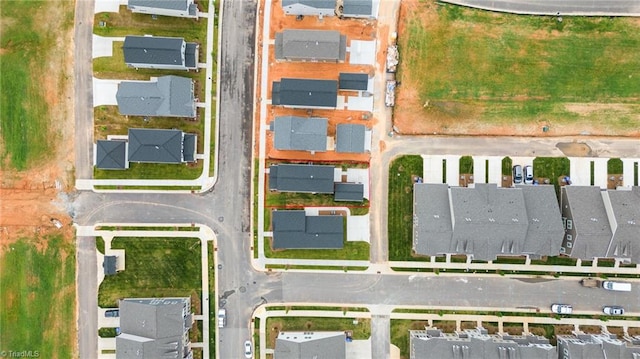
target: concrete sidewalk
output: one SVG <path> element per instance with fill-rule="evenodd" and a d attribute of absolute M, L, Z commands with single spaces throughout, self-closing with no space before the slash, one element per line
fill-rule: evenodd
<path fill-rule="evenodd" d="M 560 15 L 565 16 L 640 16 L 640 2 L 632 0 L 610 0 L 604 1 L 582 0 L 568 0 L 560 1 L 538 0 L 443 0 L 443 2 L 476 8 L 492 11 L 520 14 L 545 15 L 556 16 Z"/>

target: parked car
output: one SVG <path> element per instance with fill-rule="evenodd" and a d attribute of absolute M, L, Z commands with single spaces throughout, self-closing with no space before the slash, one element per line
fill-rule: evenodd
<path fill-rule="evenodd" d="M 520 165 L 516 165 L 514 166 L 513 167 L 513 181 L 515 184 L 519 184 L 522 183 L 523 175 L 522 167 Z"/>
<path fill-rule="evenodd" d="M 571 314 L 573 309 L 571 305 L 565 304 L 553 304 L 551 307 L 551 311 L 558 314 Z"/>
<path fill-rule="evenodd" d="M 624 291 L 628 292 L 631 291 L 631 283 L 621 282 L 607 281 L 603 281 L 602 286 L 604 289 L 614 291 Z"/>
<path fill-rule="evenodd" d="M 219 309 L 218 312 L 218 326 L 219 328 L 223 328 L 226 324 L 226 309 Z"/>
<path fill-rule="evenodd" d="M 533 167 L 529 165 L 524 167 L 524 183 L 527 184 L 533 184 L 534 180 L 534 178 Z"/>
<path fill-rule="evenodd" d="M 119 309 L 113 309 L 109 310 L 106 310 L 105 313 L 105 317 L 119 317 Z"/>
<path fill-rule="evenodd" d="M 624 308 L 619 306 L 605 306 L 604 308 L 603 306 L 603 311 L 605 314 L 614 316 L 623 315 L 624 313 Z"/>
<path fill-rule="evenodd" d="M 251 358 L 253 357 L 252 350 L 252 345 L 250 341 L 248 340 L 244 342 L 244 353 L 246 358 Z"/>

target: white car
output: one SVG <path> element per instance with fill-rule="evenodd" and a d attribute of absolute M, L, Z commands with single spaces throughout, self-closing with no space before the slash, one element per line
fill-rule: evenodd
<path fill-rule="evenodd" d="M 218 326 L 219 328 L 223 328 L 226 324 L 226 309 L 219 309 L 218 314 Z"/>
<path fill-rule="evenodd" d="M 251 358 L 253 357 L 252 352 L 252 346 L 251 341 L 248 340 L 244 342 L 244 350 L 245 358 Z"/>
<path fill-rule="evenodd" d="M 573 309 L 571 305 L 565 304 L 553 304 L 551 307 L 551 311 L 558 314 L 571 314 Z"/>
<path fill-rule="evenodd" d="M 622 307 L 618 306 L 606 306 L 603 308 L 603 312 L 608 315 L 615 315 L 615 316 L 624 314 L 624 310 Z"/>

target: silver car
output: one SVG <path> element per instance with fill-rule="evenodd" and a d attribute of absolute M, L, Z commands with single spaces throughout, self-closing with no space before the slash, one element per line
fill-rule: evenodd
<path fill-rule="evenodd" d="M 608 315 L 616 316 L 623 315 L 624 313 L 624 308 L 619 306 L 606 306 L 604 307 L 603 308 L 603 312 Z"/>

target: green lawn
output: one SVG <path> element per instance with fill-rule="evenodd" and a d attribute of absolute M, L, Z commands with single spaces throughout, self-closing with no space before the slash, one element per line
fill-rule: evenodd
<path fill-rule="evenodd" d="M 360 241 L 356 242 L 349 242 L 345 241 L 343 249 L 299 249 L 281 250 L 275 251 L 271 249 L 270 243 L 270 239 L 265 238 L 264 245 L 265 256 L 268 258 L 306 259 L 340 260 L 369 260 L 370 248 L 369 243 Z"/>
<path fill-rule="evenodd" d="M 43 238 L 22 239 L 9 245 L 0 258 L 0 342 L 2 351 L 37 351 L 40 358 L 75 358 L 76 337 L 75 288 L 75 248 L 73 242 L 65 243 L 61 237 L 52 236 Z"/>
<path fill-rule="evenodd" d="M 368 213 L 369 207 L 369 201 L 365 199 L 362 203 L 356 202 L 335 202 L 333 194 L 318 194 L 304 193 L 282 192 L 278 192 L 266 191 L 266 206 L 271 207 L 277 207 L 281 208 L 288 207 L 296 207 L 300 208 L 307 207 L 324 207 L 328 206 L 335 207 L 347 207 L 351 209 L 352 214 L 362 215 Z"/>
<path fill-rule="evenodd" d="M 538 157 L 533 160 L 533 166 L 535 177 L 540 178 L 548 178 L 551 184 L 555 186 L 557 194 L 559 195 L 559 189 L 560 185 L 557 179 L 561 176 L 570 176 L 570 162 L 568 158 L 560 157 Z"/>
<path fill-rule="evenodd" d="M 400 59 L 400 80 L 418 91 L 420 103 L 432 103 L 425 111 L 438 111 L 444 115 L 456 118 L 460 116 L 494 124 L 543 123 L 565 124 L 578 122 L 599 125 L 605 117 L 608 126 L 621 132 L 638 129 L 640 109 L 636 101 L 640 94 L 640 52 L 634 51 L 640 47 L 640 24 L 632 18 L 564 17 L 561 23 L 553 17 L 501 14 L 474 9 L 423 1 L 405 21 L 406 31 L 399 36 Z M 585 110 L 572 105 L 593 102 L 618 104 Z M 437 12 L 425 22 L 424 13 L 434 12 L 428 8 L 437 8 Z"/>
<path fill-rule="evenodd" d="M 622 174 L 623 172 L 623 164 L 621 159 L 617 158 L 612 158 L 608 161 L 607 166 L 607 173 L 610 174 Z"/>
<path fill-rule="evenodd" d="M 474 166 L 473 160 L 472 156 L 462 156 L 459 161 L 459 173 L 462 174 L 473 174 Z"/>
<path fill-rule="evenodd" d="M 196 238 L 117 238 L 112 241 L 112 249 L 125 249 L 126 269 L 113 276 L 107 276 L 100 286 L 98 296 L 98 304 L 102 307 L 116 307 L 118 299 L 130 297 L 182 297 L 194 294 L 199 296 L 201 292 L 201 251 L 200 240 Z"/>
<path fill-rule="evenodd" d="M 512 165 L 513 167 L 512 159 L 509 157 L 504 157 L 502 161 L 502 175 L 505 176 L 511 176 L 512 174 Z"/>
<path fill-rule="evenodd" d="M 51 59 L 47 56 L 56 45 L 60 32 L 69 30 L 73 23 L 73 1 L 59 1 L 55 2 L 22 0 L 13 2 L 2 7 L 2 20 L 0 42 L 0 66 L 1 72 L 0 85 L 0 134 L 2 141 L 0 148 L 0 168 L 7 164 L 19 170 L 23 170 L 49 158 L 54 151 L 56 137 L 51 132 L 49 124 L 49 106 L 45 100 L 45 91 L 42 81 L 41 71 L 46 68 L 50 60 L 57 64 L 60 59 Z M 56 14 L 46 17 L 50 6 L 58 7 Z M 66 79 L 50 79 L 54 85 L 62 84 Z"/>
<path fill-rule="evenodd" d="M 400 350 L 400 354 L 402 359 L 409 359 L 409 343 L 410 345 L 409 336 L 409 330 L 424 330 L 425 326 L 427 326 L 427 321 L 399 320 L 393 319 L 391 321 L 390 330 L 391 344 L 397 346 Z"/>
<path fill-rule="evenodd" d="M 280 331 L 352 331 L 354 340 L 368 339 L 371 335 L 370 319 L 359 318 L 357 324 L 353 324 L 354 318 L 336 318 L 314 317 L 271 317 L 267 319 L 266 329 L 267 335 L 267 348 L 275 348 L 275 339 Z"/>
<path fill-rule="evenodd" d="M 407 155 L 395 159 L 390 166 L 389 173 L 388 218 L 389 259 L 393 261 L 419 260 L 411 255 L 412 249 L 412 243 L 413 190 L 412 175 L 423 176 L 423 162 L 422 157 L 415 155 Z"/>

